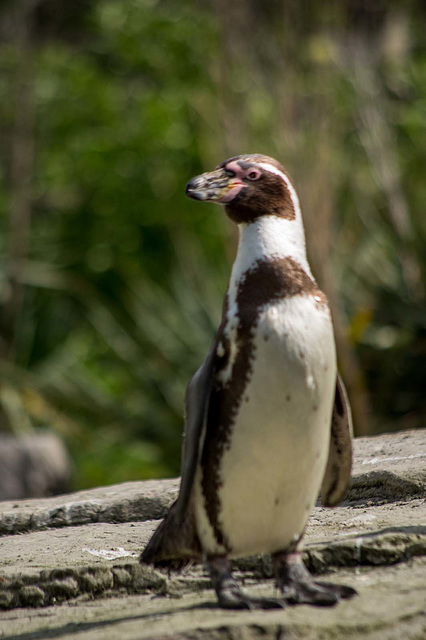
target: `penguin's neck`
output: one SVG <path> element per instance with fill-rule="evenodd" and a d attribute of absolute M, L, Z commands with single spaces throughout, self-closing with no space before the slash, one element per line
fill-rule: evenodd
<path fill-rule="evenodd" d="M 237 283 L 248 269 L 260 261 L 272 261 L 276 259 L 289 257 L 296 261 L 311 278 L 312 276 L 307 258 L 304 231 L 300 212 L 296 219 L 289 220 L 275 216 L 263 216 L 250 223 L 239 224 L 239 241 L 237 255 L 232 269 L 231 282 Z"/>

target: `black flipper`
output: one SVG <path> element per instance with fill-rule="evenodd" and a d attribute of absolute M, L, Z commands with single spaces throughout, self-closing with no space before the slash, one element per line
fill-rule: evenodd
<path fill-rule="evenodd" d="M 165 518 L 157 528 L 140 558 L 141 562 L 178 569 L 182 568 L 191 559 L 202 560 L 202 552 L 196 531 L 194 514 L 191 500 L 193 484 L 201 445 L 201 441 L 207 413 L 210 394 L 216 348 L 216 341 L 205 361 L 192 378 L 187 388 L 185 400 L 185 424 L 182 454 L 180 491 L 177 499 L 170 509 Z"/>
<path fill-rule="evenodd" d="M 338 504 L 343 499 L 348 487 L 350 479 L 352 466 L 352 420 L 350 407 L 345 388 L 339 374 L 336 381 L 336 387 L 334 405 L 331 423 L 331 433 L 329 455 L 325 473 L 321 489 L 321 501 L 323 506 L 332 507 Z"/>
<path fill-rule="evenodd" d="M 176 516 L 176 511 L 177 501 L 175 501 L 169 510 L 164 519 L 157 528 L 145 548 L 140 557 L 140 562 L 150 564 L 152 564 L 157 567 L 165 567 L 176 570 L 182 570 L 189 562 L 194 561 L 202 561 L 202 551 L 196 531 L 193 510 L 189 508 L 185 519 L 181 522 Z"/>
<path fill-rule="evenodd" d="M 188 385 L 185 397 L 185 425 L 183 438 L 180 488 L 176 506 L 176 517 L 182 521 L 186 514 L 192 491 L 196 468 L 200 453 L 200 443 L 207 414 L 212 382 L 216 349 L 216 340 L 203 364 L 195 373 Z"/>

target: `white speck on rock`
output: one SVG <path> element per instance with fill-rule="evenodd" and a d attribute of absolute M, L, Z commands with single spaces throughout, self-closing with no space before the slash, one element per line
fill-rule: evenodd
<path fill-rule="evenodd" d="M 83 548 L 82 551 L 90 553 L 90 554 L 101 558 L 107 560 L 114 560 L 123 557 L 137 557 L 138 554 L 127 551 L 121 547 L 116 547 L 118 548 L 108 550 L 102 549 L 98 550 L 90 548 Z"/>
<path fill-rule="evenodd" d="M 391 462 L 412 459 L 421 458 L 426 457 L 426 453 L 420 453 L 416 454 L 412 454 L 407 456 L 398 456 L 383 458 L 378 458 L 376 457 L 371 459 L 363 460 L 362 465 L 372 464 L 376 464 L 386 462 Z"/>
<path fill-rule="evenodd" d="M 370 523 L 376 520 L 376 516 L 372 514 L 370 514 L 364 513 L 366 514 L 362 514 L 355 516 L 349 520 L 348 520 L 344 523 L 346 527 L 349 527 L 358 526 L 361 524 L 365 524 Z"/>

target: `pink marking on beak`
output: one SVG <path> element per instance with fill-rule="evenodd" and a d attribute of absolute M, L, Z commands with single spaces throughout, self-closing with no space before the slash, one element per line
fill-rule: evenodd
<path fill-rule="evenodd" d="M 240 192 L 244 188 L 248 186 L 239 180 L 235 180 L 228 186 L 227 190 L 221 197 L 217 199 L 217 202 L 224 203 L 228 203 L 232 201 Z"/>

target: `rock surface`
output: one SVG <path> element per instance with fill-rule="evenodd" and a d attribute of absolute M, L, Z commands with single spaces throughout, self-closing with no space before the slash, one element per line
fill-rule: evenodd
<path fill-rule="evenodd" d="M 426 430 L 356 439 L 353 481 L 346 502 L 336 509 L 314 508 L 305 539 L 305 559 L 311 570 L 319 574 L 333 573 L 333 581 L 342 581 L 355 587 L 361 595 L 332 609 L 293 606 L 277 612 L 225 612 L 215 608 L 215 598 L 203 568 L 195 567 L 181 575 L 164 573 L 138 565 L 137 556 L 177 493 L 178 480 L 152 481 L 111 486 L 49 499 L 0 503 L 0 638 L 30 640 L 61 637 L 88 640 L 152 638 L 311 638 L 426 639 Z M 251 557 L 237 561 L 237 575 L 249 592 L 271 594 L 274 590 L 268 558 Z"/>

